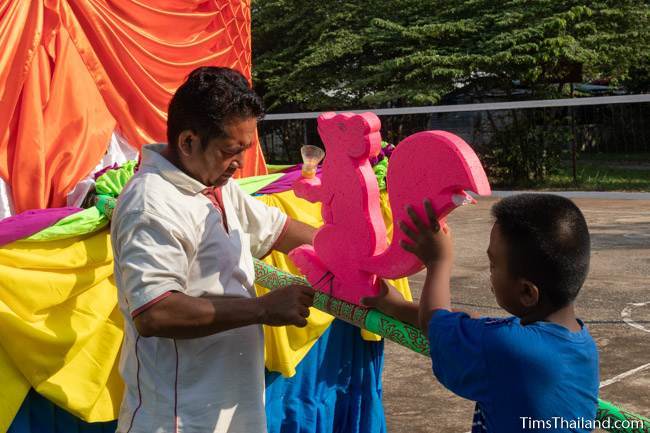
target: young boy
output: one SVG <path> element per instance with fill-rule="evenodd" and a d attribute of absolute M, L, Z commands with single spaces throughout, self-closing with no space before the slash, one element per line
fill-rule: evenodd
<path fill-rule="evenodd" d="M 575 315 L 573 303 L 587 275 L 590 255 L 590 237 L 584 217 L 574 203 L 567 199 L 549 194 L 522 194 L 503 199 L 492 208 L 494 223 L 487 252 L 490 264 L 492 290 L 499 305 L 513 316 L 505 319 L 491 319 L 452 310 L 450 298 L 450 276 L 452 264 L 451 234 L 447 226 L 441 229 L 430 203 L 425 202 L 429 226 L 409 208 L 414 229 L 401 221 L 400 227 L 412 241 L 401 246 L 416 255 L 426 265 L 427 273 L 417 314 L 420 326 L 429 338 L 434 375 L 445 387 L 460 396 L 477 402 L 472 432 L 512 433 L 517 432 L 588 432 L 596 415 L 599 382 L 597 348 L 586 327 Z M 398 293 L 390 289 L 383 296 L 366 299 L 365 303 L 407 321 L 417 322 L 414 305 L 404 301 Z"/>

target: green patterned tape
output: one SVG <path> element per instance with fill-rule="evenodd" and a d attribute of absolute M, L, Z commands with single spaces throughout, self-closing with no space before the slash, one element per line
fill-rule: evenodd
<path fill-rule="evenodd" d="M 318 309 L 356 326 L 374 333 L 425 356 L 430 356 L 428 339 L 421 330 L 384 314 L 376 310 L 371 310 L 332 297 L 322 292 L 315 292 L 313 306 Z M 601 428 L 611 433 L 650 433 L 650 419 L 621 409 L 608 402 L 600 400 L 596 418 Z M 256 283 L 271 290 L 291 284 L 309 284 L 305 278 L 290 274 L 258 260 L 254 260 Z"/>
<path fill-rule="evenodd" d="M 376 310 L 371 310 L 340 300 L 322 292 L 316 292 L 313 303 L 314 307 L 342 320 L 386 338 L 425 356 L 429 356 L 429 346 L 428 341 L 424 335 L 419 329 L 384 314 Z M 287 273 L 256 259 L 255 266 L 256 283 L 271 290 L 291 284 L 309 284 L 305 278 Z"/>
<path fill-rule="evenodd" d="M 599 400 L 599 405 L 596 418 L 598 420 L 600 428 L 612 433 L 650 433 L 650 419 L 627 411 L 619 408 L 607 401 Z"/>
<path fill-rule="evenodd" d="M 370 310 L 366 320 L 366 329 L 372 332 L 388 339 L 415 352 L 426 356 L 430 355 L 429 341 L 421 330 L 411 325 L 384 314 L 376 310 Z"/>

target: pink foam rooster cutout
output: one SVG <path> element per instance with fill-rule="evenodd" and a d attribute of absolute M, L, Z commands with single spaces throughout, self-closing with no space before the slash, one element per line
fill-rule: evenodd
<path fill-rule="evenodd" d="M 321 178 L 301 179 L 294 184 L 295 195 L 312 202 L 321 202 L 324 225 L 316 233 L 312 246 L 304 245 L 293 250 L 289 256 L 314 287 L 335 297 L 358 305 L 362 297 L 376 295 L 379 291 L 379 278 L 401 278 L 418 272 L 423 266 L 418 258 L 399 247 L 399 241 L 407 238 L 398 228 L 394 229 L 390 246 L 386 242 L 386 230 L 381 212 L 378 183 L 368 158 L 378 155 L 381 148 L 380 121 L 374 113 L 352 114 L 324 113 L 318 119 L 318 130 L 327 151 Z M 476 154 L 461 138 L 445 131 L 427 131 L 411 135 L 397 145 L 389 160 L 387 176 L 387 190 L 394 222 L 411 220 L 405 210 L 408 204 L 426 221 L 423 200 L 429 198 L 441 221 L 455 208 L 473 200 L 466 191 L 488 196 L 491 192 L 488 180 Z"/>

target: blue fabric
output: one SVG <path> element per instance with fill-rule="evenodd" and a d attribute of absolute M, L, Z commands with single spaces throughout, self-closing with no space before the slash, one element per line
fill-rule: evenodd
<path fill-rule="evenodd" d="M 31 389 L 9 428 L 7 433 L 114 433 L 117 426 L 117 421 L 98 423 L 88 423 L 83 421 L 55 405 Z"/>
<path fill-rule="evenodd" d="M 339 320 L 335 320 L 297 367 L 296 375 L 287 379 L 276 373 L 266 373 L 266 406 L 268 433 L 378 433 L 387 432 L 381 399 L 382 395 L 381 377 L 383 365 L 383 342 L 367 342 L 361 338 L 359 329 Z"/>
<path fill-rule="evenodd" d="M 381 377 L 383 365 L 383 342 L 366 342 L 361 338 L 359 329 L 336 319 L 327 331 L 323 334 L 298 366 L 296 375 L 287 379 L 276 373 L 267 372 L 266 404 L 268 433 L 385 433 L 386 429 L 382 403 L 382 392 Z M 7 433 L 114 433 L 117 422 L 87 423 L 75 417 L 31 390 L 20 409 Z"/>
<path fill-rule="evenodd" d="M 517 317 L 502 319 L 471 319 L 467 314 L 438 310 L 429 322 L 429 335 L 433 372 L 440 382 L 455 394 L 478 402 L 477 408 L 483 415 L 483 422 L 487 432 L 588 432 L 579 426 L 588 426 L 595 417 L 598 404 L 598 354 L 595 343 L 583 323 L 581 331 L 573 333 L 563 326 L 547 322 L 537 322 L 523 326 Z M 571 424 L 578 427 L 574 429 L 565 428 Z M 479 431 L 478 426 L 474 424 L 473 429 Z"/>

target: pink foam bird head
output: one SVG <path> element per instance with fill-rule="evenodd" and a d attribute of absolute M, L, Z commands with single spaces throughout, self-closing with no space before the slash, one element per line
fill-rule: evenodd
<path fill-rule="evenodd" d="M 332 112 L 320 114 L 318 121 L 318 131 L 324 143 L 328 155 L 345 153 L 351 159 L 363 161 L 377 155 L 381 151 L 380 120 L 374 113 L 364 113 L 360 115 L 352 113 L 337 114 Z"/>

